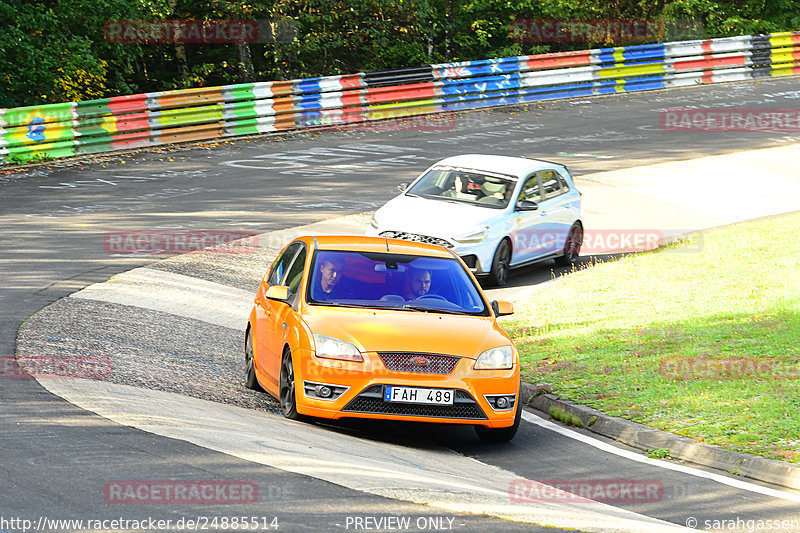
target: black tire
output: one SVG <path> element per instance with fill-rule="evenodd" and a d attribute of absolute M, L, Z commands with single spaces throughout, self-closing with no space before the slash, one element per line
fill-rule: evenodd
<path fill-rule="evenodd" d="M 293 365 L 290 351 L 287 347 L 284 351 L 281 365 L 279 391 L 279 398 L 282 412 L 285 417 L 292 420 L 299 420 L 301 417 L 297 411 L 296 398 L 296 394 Z"/>
<path fill-rule="evenodd" d="M 254 355 L 251 330 L 249 326 L 246 333 L 245 346 L 245 387 L 252 390 L 261 391 L 263 390 L 257 380 L 254 367 Z"/>
<path fill-rule="evenodd" d="M 582 226 L 579 222 L 575 222 L 571 228 L 566 239 L 562 255 L 556 258 L 556 264 L 560 266 L 571 266 L 576 264 L 579 258 L 583 239 L 583 230 Z"/>
<path fill-rule="evenodd" d="M 522 410 L 521 399 L 521 389 L 519 390 L 517 401 L 514 422 L 512 426 L 505 428 L 491 428 L 478 425 L 474 426 L 477 434 L 482 441 L 489 443 L 503 443 L 508 442 L 513 439 L 520 425 Z"/>
<path fill-rule="evenodd" d="M 492 263 L 489 278 L 489 283 L 493 286 L 503 286 L 507 283 L 508 275 L 510 270 L 511 254 L 511 248 L 507 239 L 503 239 L 499 244 L 496 250 Z"/>

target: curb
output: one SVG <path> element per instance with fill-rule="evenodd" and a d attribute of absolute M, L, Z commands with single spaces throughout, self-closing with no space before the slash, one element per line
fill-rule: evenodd
<path fill-rule="evenodd" d="M 671 458 L 725 471 L 732 475 L 741 476 L 795 490 L 800 490 L 800 466 L 749 454 L 727 451 L 719 447 L 695 442 L 691 439 L 617 417 L 613 417 L 595 409 L 566 400 L 559 399 L 558 395 L 548 394 L 538 394 L 534 385 L 523 381 L 521 392 L 522 405 L 529 405 L 548 415 L 551 406 L 556 406 L 580 418 L 585 428 L 592 432 L 645 451 L 653 449 L 669 449 Z M 595 421 L 590 425 L 589 420 L 596 417 Z"/>

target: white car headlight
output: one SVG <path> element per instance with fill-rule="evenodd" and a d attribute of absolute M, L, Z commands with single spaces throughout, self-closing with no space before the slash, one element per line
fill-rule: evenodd
<path fill-rule="evenodd" d="M 315 345 L 316 356 L 322 358 L 335 359 L 358 362 L 363 362 L 363 357 L 358 348 L 349 342 L 319 334 L 313 334 Z"/>
<path fill-rule="evenodd" d="M 513 354 L 511 346 L 502 346 L 484 351 L 477 359 L 473 369 L 480 370 L 486 370 L 509 369 L 513 367 Z"/>
<path fill-rule="evenodd" d="M 487 235 L 489 231 L 489 227 L 487 226 L 480 229 L 454 238 L 455 241 L 467 243 L 468 242 L 478 242 L 483 240 Z"/>

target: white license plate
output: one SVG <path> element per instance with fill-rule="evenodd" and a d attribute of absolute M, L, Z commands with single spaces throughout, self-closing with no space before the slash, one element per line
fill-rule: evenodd
<path fill-rule="evenodd" d="M 388 402 L 429 404 L 448 405 L 453 405 L 454 390 L 403 387 L 393 386 L 386 386 L 384 390 L 384 400 Z"/>

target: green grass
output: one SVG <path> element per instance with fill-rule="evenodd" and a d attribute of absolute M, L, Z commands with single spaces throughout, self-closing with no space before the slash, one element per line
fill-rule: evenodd
<path fill-rule="evenodd" d="M 549 406 L 549 416 L 554 419 L 560 421 L 564 424 L 583 428 L 583 424 L 580 418 L 573 414 L 568 412 L 561 408 L 556 406 Z"/>
<path fill-rule="evenodd" d="M 658 459 L 664 459 L 670 457 L 670 453 L 669 449 L 650 449 L 647 450 L 649 458 Z"/>
<path fill-rule="evenodd" d="M 716 230 L 666 249 L 596 264 L 561 278 L 517 305 L 517 312 L 504 322 L 520 350 L 524 379 L 573 401 L 622 417 L 733 450 L 800 463 L 800 213 Z"/>

